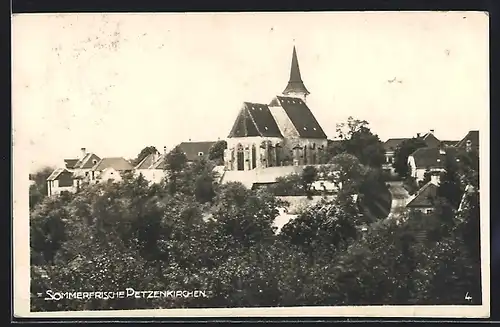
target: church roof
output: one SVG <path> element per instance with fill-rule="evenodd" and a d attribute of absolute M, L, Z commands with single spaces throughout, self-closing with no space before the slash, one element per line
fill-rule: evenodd
<path fill-rule="evenodd" d="M 327 137 L 323 130 L 316 119 L 311 111 L 303 100 L 299 98 L 278 96 L 276 98 L 292 122 L 298 132 L 300 137 L 309 138 L 326 139 Z"/>
<path fill-rule="evenodd" d="M 269 108 L 266 104 L 244 102 L 243 106 L 238 116 L 228 137 L 249 137 L 253 136 L 274 137 L 283 137 Z"/>
<path fill-rule="evenodd" d="M 293 48 L 292 60 L 291 64 L 290 77 L 289 81 L 283 93 L 285 95 L 292 93 L 302 93 L 306 95 L 310 94 L 310 93 L 305 86 L 301 78 L 301 76 L 298 62 L 296 50 L 295 45 Z"/>

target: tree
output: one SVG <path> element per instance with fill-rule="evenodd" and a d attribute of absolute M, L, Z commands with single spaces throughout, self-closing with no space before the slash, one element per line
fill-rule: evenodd
<path fill-rule="evenodd" d="M 455 156 L 451 153 L 447 153 L 445 157 L 445 171 L 442 175 L 440 179 L 440 184 L 438 190 L 438 196 L 444 198 L 447 202 L 454 210 L 458 209 L 461 200 L 464 192 L 464 188 L 461 184 L 461 181 Z"/>
<path fill-rule="evenodd" d="M 306 166 L 302 171 L 301 178 L 301 182 L 302 180 L 303 187 L 309 197 L 311 196 L 310 191 L 311 186 L 313 182 L 317 179 L 318 171 L 316 167 L 312 166 Z"/>
<path fill-rule="evenodd" d="M 270 192 L 277 196 L 295 196 L 302 195 L 306 192 L 304 191 L 301 175 L 293 173 L 286 176 L 281 176 L 276 178 L 276 182 L 272 184 L 269 188 Z"/>
<path fill-rule="evenodd" d="M 171 172 L 180 172 L 186 166 L 187 162 L 187 158 L 185 154 L 181 149 L 179 146 L 175 146 L 166 156 L 166 166 L 165 164 L 166 170 L 167 170 Z"/>
<path fill-rule="evenodd" d="M 340 184 L 343 190 L 349 190 L 356 194 L 366 172 L 365 167 L 361 163 L 359 159 L 354 155 L 346 153 L 342 153 L 332 158 L 328 165 L 321 168 L 320 169 L 321 174 L 325 176 L 326 179 L 335 183 Z"/>
<path fill-rule="evenodd" d="M 372 133 L 369 127 L 369 123 L 364 120 L 359 120 L 349 117 L 347 123 L 342 123 L 337 125 L 337 132 L 340 139 L 340 147 L 343 151 L 354 155 L 359 159 L 361 163 L 370 167 L 380 168 L 385 160 L 385 151 L 383 147 L 383 144 L 377 135 Z"/>
<path fill-rule="evenodd" d="M 141 161 L 149 155 L 152 154 L 159 153 L 159 151 L 153 146 L 148 146 L 144 148 L 143 148 L 134 160 L 131 161 L 131 163 L 134 167 L 138 165 Z"/>
<path fill-rule="evenodd" d="M 33 209 L 42 199 L 48 195 L 47 183 L 47 179 L 55 169 L 51 167 L 44 167 L 33 174 L 30 174 L 30 178 L 34 183 L 30 185 L 29 192 L 29 203 L 30 209 Z"/>
<path fill-rule="evenodd" d="M 396 172 L 401 178 L 405 178 L 409 176 L 408 157 L 419 148 L 422 148 L 428 146 L 422 138 L 418 137 L 419 138 L 413 138 L 404 140 L 396 149 L 394 153 L 394 159 L 393 166 Z"/>
<path fill-rule="evenodd" d="M 218 140 L 209 150 L 209 160 L 213 160 L 217 162 L 218 164 L 222 164 L 224 161 L 224 150 L 227 149 L 227 142 L 224 140 Z"/>

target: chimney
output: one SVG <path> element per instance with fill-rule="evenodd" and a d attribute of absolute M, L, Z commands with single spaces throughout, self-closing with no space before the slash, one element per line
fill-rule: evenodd
<path fill-rule="evenodd" d="M 420 133 L 417 133 L 417 138 L 420 138 Z"/>
<path fill-rule="evenodd" d="M 168 154 L 167 153 L 167 148 L 165 145 L 163 149 L 164 155 Z"/>
<path fill-rule="evenodd" d="M 86 155 L 87 153 L 86 148 L 82 147 L 81 150 L 81 159 L 83 159 Z"/>
<path fill-rule="evenodd" d="M 430 132 L 430 134 L 434 134 L 434 129 L 431 129 Z"/>

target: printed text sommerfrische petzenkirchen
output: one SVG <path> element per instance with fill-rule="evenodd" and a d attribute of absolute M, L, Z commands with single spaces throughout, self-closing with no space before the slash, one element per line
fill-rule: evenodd
<path fill-rule="evenodd" d="M 80 291 L 62 292 L 47 290 L 45 300 L 56 301 L 64 299 L 82 300 L 97 299 L 109 300 L 110 299 L 121 299 L 128 298 L 145 299 L 168 298 L 181 298 L 204 297 L 208 297 L 207 292 L 200 290 L 193 290 L 189 291 L 185 290 L 175 290 L 177 291 L 169 290 L 146 290 L 137 291 L 132 288 L 126 288 L 126 291 Z"/>

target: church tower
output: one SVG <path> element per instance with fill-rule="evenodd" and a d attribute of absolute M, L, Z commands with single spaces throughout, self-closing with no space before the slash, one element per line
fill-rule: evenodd
<path fill-rule="evenodd" d="M 301 76 L 298 62 L 296 49 L 294 45 L 293 49 L 290 74 L 290 78 L 288 84 L 285 89 L 282 93 L 285 96 L 300 98 L 306 103 L 306 98 L 310 93 L 305 86 L 301 78 Z"/>

